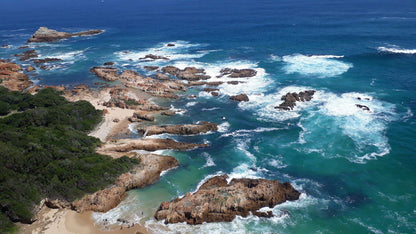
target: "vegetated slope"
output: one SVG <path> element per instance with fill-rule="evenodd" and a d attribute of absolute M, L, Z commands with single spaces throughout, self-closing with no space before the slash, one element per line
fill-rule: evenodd
<path fill-rule="evenodd" d="M 57 91 L 49 88 L 41 90 L 35 95 L 17 92 L 11 92 L 4 87 L 0 87 L 0 228 L 0 232 L 5 232 L 13 229 L 13 222 L 19 221 L 27 223 L 31 222 L 33 208 L 45 197 L 53 199 L 57 198 L 71 201 L 81 197 L 85 194 L 94 192 L 114 182 L 117 176 L 129 170 L 138 160 L 125 157 L 116 159 L 95 153 L 94 148 L 101 143 L 99 139 L 86 135 L 102 120 L 102 111 L 96 109 L 89 103 L 85 101 L 69 102 Z"/>

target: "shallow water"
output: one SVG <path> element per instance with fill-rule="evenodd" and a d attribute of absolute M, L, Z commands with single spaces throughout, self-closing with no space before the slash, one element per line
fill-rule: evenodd
<path fill-rule="evenodd" d="M 13 54 L 40 25 L 72 32 L 94 28 L 105 29 L 105 33 L 96 36 L 72 38 L 60 42 L 32 45 L 42 57 L 51 56 L 62 58 L 61 67 L 48 71 L 39 71 L 40 84 L 56 84 L 74 85 L 82 83 L 92 85 L 100 80 L 87 70 L 111 60 L 120 68 L 131 69 L 150 75 L 142 66 L 172 64 L 179 67 L 193 66 L 206 68 L 208 74 L 215 76 L 224 67 L 257 69 L 257 75 L 236 86 L 226 84 L 220 86 L 220 97 L 212 97 L 196 88 L 186 93 L 199 95 L 195 101 L 184 98 L 161 104 L 187 110 L 180 115 L 158 120 L 165 123 L 192 123 L 203 120 L 221 123 L 221 131 L 203 135 L 173 138 L 180 140 L 201 143 L 209 142 L 212 147 L 185 152 L 163 151 L 179 160 L 180 166 L 164 174 L 159 182 L 144 189 L 130 191 L 128 199 L 107 214 L 96 214 L 97 223 L 105 217 L 115 222 L 119 217 L 140 221 L 156 232 L 162 227 L 151 217 L 160 203 L 196 190 L 203 181 L 211 176 L 225 173 L 235 178 L 242 177 L 276 179 L 289 182 L 302 192 L 301 200 L 277 205 L 273 210 L 276 217 L 268 219 L 254 217 L 236 218 L 232 223 L 213 223 L 193 227 L 182 224 L 169 225 L 163 228 L 193 232 L 220 233 L 274 232 L 281 233 L 412 233 L 416 231 L 415 207 L 416 181 L 414 147 L 416 136 L 414 112 L 416 108 L 415 96 L 416 52 L 416 3 L 412 1 L 258 1 L 246 0 L 237 4 L 233 1 L 134 1 L 130 0 L 97 2 L 71 1 L 44 1 L 42 2 L 23 1 L 2 3 L 5 8 L 0 16 L 0 44 L 11 44 L 11 49 L 0 48 L 0 57 L 14 59 Z M 318 90 L 311 102 L 298 104 L 293 111 L 285 112 L 273 108 L 281 103 L 280 97 L 286 93 L 306 89 Z M 138 59 L 149 53 L 168 56 L 172 61 L 144 62 Z M 251 100 L 246 103 L 230 102 L 228 96 L 245 92 Z M 358 109 L 354 104 L 363 104 L 370 108 L 369 112 Z M 170 42 L 176 43 L 175 47 L 164 46 Z"/>

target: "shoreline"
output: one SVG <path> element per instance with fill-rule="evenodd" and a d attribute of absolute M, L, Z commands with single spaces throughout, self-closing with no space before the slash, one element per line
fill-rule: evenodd
<path fill-rule="evenodd" d="M 38 220 L 31 224 L 16 223 L 19 228 L 19 232 L 24 234 L 35 233 L 54 234 L 58 233 L 63 234 L 116 234 L 139 233 L 145 234 L 150 233 L 143 224 L 136 224 L 131 227 L 125 225 L 97 226 L 95 225 L 95 221 L 92 216 L 93 212 L 89 211 L 80 213 L 69 209 L 52 209 L 44 206 L 38 214 L 37 216 Z"/>

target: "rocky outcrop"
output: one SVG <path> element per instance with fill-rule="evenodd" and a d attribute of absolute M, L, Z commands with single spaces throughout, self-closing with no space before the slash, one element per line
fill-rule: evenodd
<path fill-rule="evenodd" d="M 36 51 L 37 50 L 31 49 L 33 50 L 29 50 L 22 52 L 24 53 L 18 54 L 13 55 L 20 58 L 19 59 L 20 61 L 24 61 L 34 58 L 38 57 L 38 55 Z"/>
<path fill-rule="evenodd" d="M 158 69 L 160 67 L 156 66 L 144 66 L 144 70 L 145 69 L 148 71 L 153 71 Z"/>
<path fill-rule="evenodd" d="M 208 82 L 204 81 L 189 81 L 187 85 L 190 86 L 200 86 L 204 85 L 213 86 L 218 86 L 224 83 L 225 82 L 219 81 Z"/>
<path fill-rule="evenodd" d="M 148 138 L 146 139 L 124 139 L 118 140 L 114 142 L 109 142 L 98 148 L 97 147 L 97 152 L 103 154 L 109 155 L 113 157 L 119 155 L 117 156 L 123 155 L 127 152 L 134 150 L 141 150 L 152 151 L 168 149 L 175 150 L 187 150 L 194 149 L 200 147 L 206 147 L 210 146 L 206 144 L 201 144 L 178 142 L 171 139 L 154 139 Z"/>
<path fill-rule="evenodd" d="M 5 60 L 0 60 L 0 78 L 2 81 L 1 85 L 13 91 L 22 91 L 26 89 L 32 85 L 33 83 L 34 82 L 30 81 L 28 75 L 24 74 L 22 70 L 21 66 L 14 63 L 3 61 Z"/>
<path fill-rule="evenodd" d="M 191 81 L 204 80 L 211 78 L 210 76 L 206 75 L 205 71 L 206 70 L 193 67 L 187 67 L 183 69 L 182 70 L 176 67 L 172 66 L 167 66 L 162 68 L 162 72 L 175 76 L 180 79 Z"/>
<path fill-rule="evenodd" d="M 136 111 L 133 115 L 133 116 L 129 118 L 129 121 L 132 122 L 140 122 L 144 120 L 147 121 L 154 121 L 154 116 L 150 115 L 148 112 L 140 111 Z"/>
<path fill-rule="evenodd" d="M 184 197 L 175 199 L 170 202 L 163 202 L 159 207 L 154 216 L 158 220 L 165 220 L 165 223 L 172 223 L 185 222 L 188 224 L 201 224 L 204 222 L 230 222 L 238 215 L 246 218 L 250 213 L 257 216 L 268 217 L 272 216 L 271 212 L 266 213 L 258 212 L 261 207 L 273 207 L 278 204 L 299 199 L 300 193 L 296 190 L 288 183 L 281 183 L 277 180 L 255 179 L 232 179 L 230 183 L 227 183 L 228 176 L 224 175 L 215 177 L 210 179 L 201 186 L 197 192 L 193 194 L 187 193 Z"/>
<path fill-rule="evenodd" d="M 246 102 L 250 101 L 249 100 L 248 96 L 245 94 L 237 94 L 239 95 L 231 96 L 230 95 L 230 100 L 241 102 L 241 101 Z"/>
<path fill-rule="evenodd" d="M 220 72 L 221 74 L 218 76 L 216 77 L 221 77 L 226 76 L 230 78 L 243 78 L 254 77 L 257 73 L 257 71 L 253 69 L 239 69 L 223 68 L 225 69 L 221 69 Z"/>
<path fill-rule="evenodd" d="M 41 59 L 32 59 L 33 63 L 38 64 L 52 62 L 62 61 L 62 59 L 56 58 L 45 58 Z"/>
<path fill-rule="evenodd" d="M 34 66 L 29 65 L 25 70 L 27 71 L 25 72 L 29 72 L 37 70 L 33 67 Z"/>
<path fill-rule="evenodd" d="M 137 129 L 139 134 L 148 136 L 153 135 L 163 134 L 165 133 L 179 135 L 191 135 L 209 132 L 210 131 L 217 131 L 218 129 L 218 124 L 216 123 L 204 122 L 200 122 L 197 124 L 173 125 L 151 126 L 145 127 L 141 127 Z"/>
<path fill-rule="evenodd" d="M 98 77 L 107 81 L 114 81 L 118 79 L 119 77 L 117 71 L 119 71 L 115 68 L 101 67 L 94 67 L 90 69 L 90 72 L 96 73 L 94 74 L 98 76 Z"/>
<path fill-rule="evenodd" d="M 79 212 L 88 211 L 105 212 L 117 206 L 126 196 L 126 191 L 137 188 L 142 188 L 157 181 L 160 177 L 161 172 L 178 166 L 178 162 L 174 157 L 149 154 L 146 154 L 137 156 L 141 163 L 129 172 L 123 174 L 118 177 L 113 186 L 107 188 L 86 196 L 79 200 L 72 203 L 71 205 L 73 209 Z"/>
<path fill-rule="evenodd" d="M 103 32 L 102 30 L 92 30 L 79 32 L 75 33 L 59 32 L 55 30 L 49 29 L 46 27 L 40 27 L 28 40 L 28 42 L 51 42 L 59 40 L 76 36 L 87 36 L 99 34 Z"/>
<path fill-rule="evenodd" d="M 367 106 L 359 104 L 355 104 L 356 106 L 357 107 L 365 111 L 370 111 L 370 108 Z"/>
<path fill-rule="evenodd" d="M 89 70 L 94 73 L 99 77 L 108 81 L 112 81 L 119 80 L 124 86 L 139 89 L 153 96 L 169 98 L 179 98 L 175 93 L 179 91 L 186 91 L 185 85 L 181 82 L 174 80 L 170 80 L 162 81 L 148 77 L 144 77 L 140 75 L 136 72 L 129 70 L 124 70 L 119 76 L 117 68 L 99 67 L 95 67 Z"/>
<path fill-rule="evenodd" d="M 46 88 L 52 88 L 59 91 L 64 91 L 66 90 L 65 86 L 62 85 L 62 86 L 45 85 L 43 85 L 45 86 L 41 85 L 38 85 L 34 86 L 27 90 L 28 92 L 32 94 L 36 93 L 40 90 Z"/>
<path fill-rule="evenodd" d="M 316 91 L 314 90 L 307 90 L 302 92 L 296 93 L 297 92 L 290 93 L 290 92 L 285 95 L 284 94 L 281 98 L 284 102 L 280 104 L 281 105 L 275 107 L 275 109 L 288 110 L 294 110 L 292 109 L 296 106 L 296 102 L 301 102 L 310 101 L 313 97 L 313 96 Z"/>
<path fill-rule="evenodd" d="M 158 59 L 163 60 L 170 60 L 166 57 L 161 56 L 150 54 L 149 54 L 144 57 L 139 59 L 142 60 L 149 60 L 147 59 L 154 60 L 160 60 Z"/>
<path fill-rule="evenodd" d="M 111 66 L 115 64 L 114 62 L 106 62 L 102 65 L 107 66 Z"/>

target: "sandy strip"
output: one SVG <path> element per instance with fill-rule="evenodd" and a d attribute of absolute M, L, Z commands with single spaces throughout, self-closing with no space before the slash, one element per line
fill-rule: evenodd
<path fill-rule="evenodd" d="M 38 215 L 38 220 L 31 224 L 24 224 L 18 223 L 19 232 L 25 234 L 36 234 L 40 233 L 47 234 L 110 234 L 144 233 L 142 234 L 149 233 L 144 226 L 137 224 L 130 228 L 126 225 L 122 226 L 116 225 L 109 227 L 99 226 L 95 226 L 92 216 L 92 212 L 78 213 L 74 211 L 66 209 L 52 209 L 44 207 Z"/>

